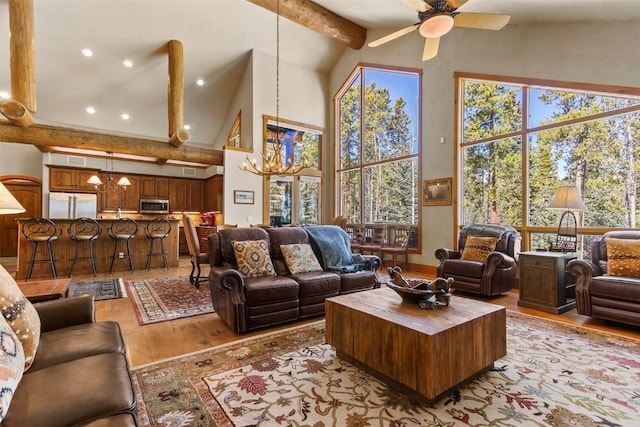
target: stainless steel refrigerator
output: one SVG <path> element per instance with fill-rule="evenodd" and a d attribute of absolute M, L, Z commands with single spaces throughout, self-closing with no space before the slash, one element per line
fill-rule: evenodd
<path fill-rule="evenodd" d="M 49 218 L 54 219 L 72 219 L 82 217 L 96 218 L 97 214 L 97 197 L 95 194 L 77 193 L 49 192 Z"/>

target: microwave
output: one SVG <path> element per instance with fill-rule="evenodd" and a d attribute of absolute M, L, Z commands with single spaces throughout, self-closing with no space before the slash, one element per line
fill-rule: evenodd
<path fill-rule="evenodd" d="M 160 214 L 169 213 L 169 200 L 153 199 L 140 199 L 140 206 L 139 213 L 151 213 Z"/>

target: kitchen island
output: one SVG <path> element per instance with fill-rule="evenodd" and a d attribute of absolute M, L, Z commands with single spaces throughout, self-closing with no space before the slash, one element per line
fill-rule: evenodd
<path fill-rule="evenodd" d="M 51 244 L 57 271 L 59 277 L 68 277 L 76 246 L 76 242 L 70 238 L 68 231 L 69 226 L 73 219 L 52 219 L 60 233 L 59 239 Z M 94 243 L 94 255 L 98 273 L 108 273 L 114 249 L 115 241 L 110 238 L 107 230 L 116 219 L 96 219 L 102 230 L 100 236 Z M 131 242 L 131 250 L 135 270 L 142 270 L 146 268 L 147 257 L 151 240 L 146 236 L 145 231 L 147 224 L 153 219 L 135 219 L 139 229 Z M 23 223 L 29 219 L 18 219 L 18 229 L 17 280 L 25 280 L 29 265 L 32 249 L 32 245 L 21 232 Z M 179 262 L 178 249 L 179 219 L 170 218 L 171 230 L 165 241 L 168 263 L 169 267 L 177 267 Z M 31 279 L 53 278 L 50 266 L 48 262 L 36 262 L 33 268 Z M 73 275 L 92 274 L 92 268 L 89 259 L 75 261 Z M 114 275 L 126 273 L 130 273 L 129 264 L 126 258 L 120 260 L 116 255 L 116 261 L 114 265 Z M 152 257 L 151 268 L 164 268 L 162 256 L 157 255 Z M 46 246 L 41 244 L 38 248 L 36 259 L 47 259 Z M 83 243 L 79 252 L 78 257 L 85 257 L 89 255 L 88 245 Z M 160 248 L 157 242 L 153 252 L 159 252 Z M 125 246 L 121 244 L 118 251 L 122 252 Z"/>

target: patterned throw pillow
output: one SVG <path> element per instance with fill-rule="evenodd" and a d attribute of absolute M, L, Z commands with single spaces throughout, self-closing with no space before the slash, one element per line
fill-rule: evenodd
<path fill-rule="evenodd" d="M 467 236 L 465 245 L 461 259 L 484 262 L 489 254 L 494 251 L 498 240 L 497 238 L 493 237 Z"/>
<path fill-rule="evenodd" d="M 0 422 L 3 420 L 7 413 L 11 401 L 15 391 L 23 375 L 25 360 L 22 345 L 9 325 L 3 318 L 0 318 L 0 370 L 2 374 L 0 376 Z"/>
<path fill-rule="evenodd" d="M 4 318 L 11 327 L 22 344 L 25 357 L 25 361 L 24 370 L 26 371 L 31 365 L 34 359 L 39 342 L 41 325 L 39 315 L 33 306 L 22 293 L 12 276 L 0 265 L 0 309 Z"/>
<path fill-rule="evenodd" d="M 322 271 L 322 269 L 312 249 L 310 244 L 289 244 L 289 245 L 280 245 L 284 258 L 285 262 L 291 274 Z"/>
<path fill-rule="evenodd" d="M 640 240 L 632 239 L 624 239 L 605 237 L 607 256 L 607 275 L 616 276 L 640 277 Z"/>
<path fill-rule="evenodd" d="M 232 244 L 238 267 L 238 271 L 245 277 L 254 277 L 272 275 L 276 275 L 275 270 L 270 257 L 268 249 L 268 243 L 264 240 L 255 240 L 251 241 L 233 241 Z"/>

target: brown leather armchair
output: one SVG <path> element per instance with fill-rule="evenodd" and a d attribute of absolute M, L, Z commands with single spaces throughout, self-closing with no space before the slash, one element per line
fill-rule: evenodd
<path fill-rule="evenodd" d="M 602 237 L 594 239 L 591 244 L 591 261 L 579 260 L 571 260 L 568 265 L 568 271 L 577 278 L 575 290 L 577 313 L 584 315 L 640 326 L 640 278 L 632 277 L 607 275 L 608 254 L 605 238 L 609 237 L 620 239 L 640 239 L 640 231 L 624 230 L 606 232 Z"/>
<path fill-rule="evenodd" d="M 441 247 L 435 251 L 435 256 L 439 261 L 437 272 L 438 277 L 454 279 L 452 288 L 488 296 L 493 296 L 508 292 L 514 287 L 517 269 L 516 258 L 520 251 L 521 237 L 517 230 L 507 225 L 495 224 L 480 224 L 474 223 L 465 226 L 459 233 L 458 244 L 458 251 Z M 461 259 L 468 236 L 493 237 L 498 239 L 495 250 L 489 253 L 484 261 Z"/>

